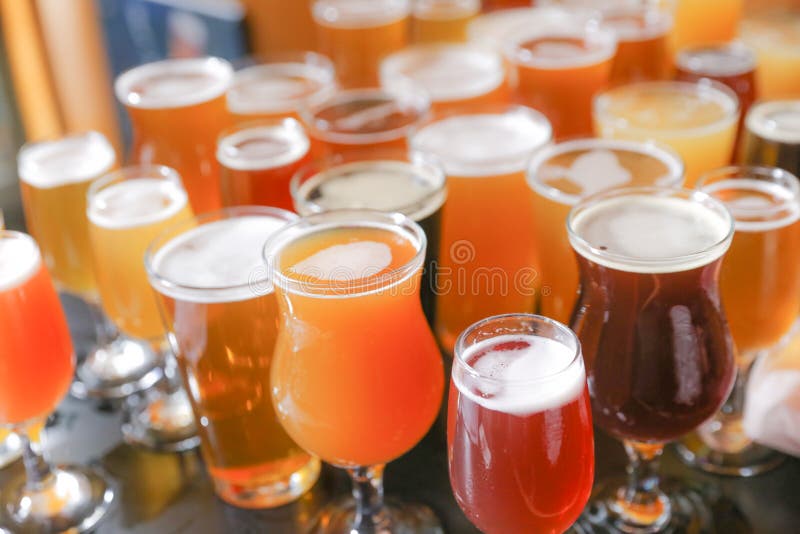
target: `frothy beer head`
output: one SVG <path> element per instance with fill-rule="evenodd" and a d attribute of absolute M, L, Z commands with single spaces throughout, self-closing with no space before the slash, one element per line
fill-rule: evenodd
<path fill-rule="evenodd" d="M 459 115 L 437 121 L 423 127 L 411 137 L 412 150 L 433 155 L 442 163 L 448 176 L 479 177 L 515 173 L 523 170 L 534 152 L 551 139 L 552 129 L 546 118 L 539 113 L 525 107 L 514 107 L 503 113 L 489 114 Z"/>
<path fill-rule="evenodd" d="M 575 27 L 583 26 L 597 16 L 594 11 L 585 9 L 573 9 L 567 10 L 550 7 L 539 7 L 535 8 L 520 8 L 499 10 L 479 16 L 468 25 L 468 39 L 473 42 L 492 47 L 498 50 L 502 49 L 511 35 L 515 35 L 522 31 L 532 31 L 552 27 L 556 25 L 571 25 Z"/>
<path fill-rule="evenodd" d="M 534 335 L 511 334 L 493 337 L 472 345 L 458 357 L 468 367 L 465 372 L 453 372 L 454 383 L 462 395 L 489 410 L 523 416 L 558 408 L 571 402 L 580 396 L 585 386 L 585 372 L 583 366 L 575 359 L 580 359 L 580 352 L 556 340 Z"/>
<path fill-rule="evenodd" d="M 296 217 L 292 213 L 273 208 L 235 208 L 229 212 L 232 217 L 220 219 L 218 214 L 209 214 L 198 221 L 209 220 L 197 226 L 182 225 L 183 233 L 179 233 L 153 251 L 148 269 L 151 280 L 159 291 L 178 300 L 197 302 L 226 302 L 244 300 L 272 292 L 271 284 L 267 283 L 262 252 L 263 245 L 272 235 Z"/>
<path fill-rule="evenodd" d="M 576 251 L 589 261 L 616 270 L 643 273 L 664 273 L 686 271 L 704 266 L 721 257 L 728 248 L 733 232 L 733 219 L 724 206 L 704 193 L 672 189 L 649 188 L 632 188 L 603 193 L 590 198 L 572 210 L 568 220 L 570 242 Z"/>
<path fill-rule="evenodd" d="M 29 236 L 16 232 L 0 231 L 0 292 L 16 288 L 24 283 L 39 271 L 41 263 L 41 254 L 35 241 Z"/>
<path fill-rule="evenodd" d="M 296 206 L 301 215 L 335 209 L 372 209 L 381 211 L 400 212 L 416 221 L 420 221 L 440 208 L 445 198 L 445 177 L 439 169 L 428 165 L 386 160 L 375 160 L 341 164 L 316 173 L 301 182 L 302 175 L 296 175 L 292 185 Z"/>
<path fill-rule="evenodd" d="M 202 103 L 224 95 L 230 85 L 233 75 L 233 69 L 228 62 L 219 58 L 207 57 L 192 59 L 172 59 L 148 63 L 127 71 L 118 77 L 115 84 L 115 90 L 118 100 L 128 106 L 139 108 L 170 108 L 190 106 Z"/>
<path fill-rule="evenodd" d="M 425 90 L 433 102 L 442 102 L 469 99 L 486 94 L 499 87 L 503 83 L 505 72 L 500 55 L 495 52 L 470 45 L 449 44 L 416 46 L 391 55 L 382 61 L 380 69 L 381 84 L 391 90 L 402 91 L 404 86 L 413 83 Z"/>
<path fill-rule="evenodd" d="M 529 165 L 528 182 L 538 194 L 562 204 L 574 205 L 581 199 L 599 192 L 614 188 L 636 186 L 655 186 L 678 187 L 682 185 L 684 168 L 681 158 L 668 148 L 640 142 L 587 138 L 555 144 L 536 152 Z"/>
<path fill-rule="evenodd" d="M 42 188 L 51 188 L 73 183 L 84 182 L 95 178 L 109 171 L 116 161 L 116 155 L 114 149 L 103 135 L 97 132 L 89 132 L 71 136 L 52 141 L 45 141 L 24 146 L 20 151 L 18 161 L 20 179 L 33 187 Z"/>
<path fill-rule="evenodd" d="M 800 144 L 800 100 L 782 100 L 759 103 L 753 106 L 747 114 L 746 123 L 747 129 L 759 137 L 780 143 L 795 144 Z"/>
<path fill-rule="evenodd" d="M 505 48 L 505 53 L 509 60 L 525 66 L 540 69 L 566 69 L 598 64 L 611 58 L 615 54 L 617 45 L 614 33 L 608 30 L 600 30 L 593 27 L 570 25 L 541 28 L 521 31 L 508 39 Z"/>
<path fill-rule="evenodd" d="M 87 214 L 90 222 L 99 227 L 111 229 L 124 229 L 153 224 L 172 217 L 185 207 L 188 201 L 188 196 L 178 180 L 169 180 L 147 177 L 120 180 L 104 187 L 98 181 L 99 190 L 90 190 Z"/>
<path fill-rule="evenodd" d="M 756 58 L 751 49 L 739 43 L 695 47 L 682 50 L 676 57 L 676 66 L 683 71 L 700 75 L 720 77 L 736 76 L 753 71 L 756 67 Z"/>
<path fill-rule="evenodd" d="M 406 17 L 410 12 L 410 0 L 315 0 L 313 4 L 312 13 L 315 21 L 319 24 L 341 28 L 355 29 L 359 28 L 383 25 Z"/>
<path fill-rule="evenodd" d="M 261 124 L 250 127 L 243 127 L 221 138 L 217 148 L 217 158 L 220 164 L 230 169 L 241 170 L 264 170 L 289 165 L 303 158 L 309 152 L 310 142 L 301 125 L 295 119 L 286 119 L 276 124 Z"/>

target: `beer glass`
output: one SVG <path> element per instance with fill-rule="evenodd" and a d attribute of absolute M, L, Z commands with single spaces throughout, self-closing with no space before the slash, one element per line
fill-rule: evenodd
<path fill-rule="evenodd" d="M 400 92 L 410 85 L 415 85 L 425 91 L 431 100 L 431 107 L 434 112 L 440 114 L 462 110 L 472 111 L 488 106 L 507 103 L 509 98 L 508 86 L 506 82 L 506 71 L 501 54 L 488 49 L 469 44 L 438 44 L 413 46 L 389 56 L 382 61 L 380 68 L 381 85 L 391 91 Z"/>
<path fill-rule="evenodd" d="M 744 0 L 704 0 L 700 2 L 693 0 L 675 0 L 675 25 L 672 37 L 673 50 L 677 51 L 689 46 L 705 45 L 730 42 L 737 36 L 739 23 L 742 15 Z"/>
<path fill-rule="evenodd" d="M 317 31 L 317 43 L 319 50 L 333 60 L 340 85 L 346 88 L 360 88 L 376 86 L 378 82 L 378 65 L 384 57 L 405 47 L 408 42 L 408 22 L 410 10 L 410 0 L 314 0 L 312 4 L 312 12 Z"/>
<path fill-rule="evenodd" d="M 756 75 L 759 98 L 768 100 L 800 98 L 800 38 L 796 29 L 800 21 L 800 8 L 795 8 L 770 10 L 758 13 L 747 14 L 741 25 L 741 37 L 744 42 L 755 50 L 758 60 L 758 67 Z"/>
<path fill-rule="evenodd" d="M 787 170 L 796 176 L 800 175 L 800 111 L 800 100 L 779 100 L 777 101 L 766 101 L 755 104 L 748 113 L 745 120 L 745 130 L 741 153 L 741 158 L 744 163 L 751 165 L 762 165 L 779 167 Z"/>
<path fill-rule="evenodd" d="M 269 380 L 271 363 L 278 327 L 278 305 L 261 258 L 261 249 L 265 240 L 285 224 L 298 218 L 293 214 L 277 208 L 259 207 L 237 207 L 203 215 L 172 227 L 162 234 L 149 246 L 144 259 L 150 283 L 158 294 L 160 309 L 171 337 L 185 387 L 189 394 L 201 442 L 201 450 L 218 496 L 228 503 L 245 508 L 275 507 L 296 499 L 313 485 L 319 475 L 319 461 L 298 447 L 281 427 L 271 401 Z"/>
<path fill-rule="evenodd" d="M 458 335 L 471 324 L 490 315 L 534 311 L 537 302 L 538 276 L 538 257 L 532 229 L 535 224 L 532 199 L 525 181 L 525 169 L 531 155 L 551 140 L 551 127 L 546 118 L 536 111 L 520 106 L 511 106 L 488 111 L 457 115 L 435 120 L 421 127 L 412 134 L 410 141 L 414 153 L 430 154 L 441 163 L 447 176 L 448 200 L 442 212 L 441 263 L 435 284 L 436 298 L 436 334 L 443 349 L 451 355 Z M 511 241 L 497 237 L 514 235 Z"/>
<path fill-rule="evenodd" d="M 449 42 L 454 43 L 466 41 L 467 37 L 466 32 L 468 23 L 480 12 L 481 0 L 412 0 L 411 21 L 411 42 L 416 43 L 434 43 Z"/>
<path fill-rule="evenodd" d="M 579 516 L 590 495 L 594 472 L 594 449 L 591 410 L 580 344 L 574 333 L 560 323 L 536 315 L 515 314 L 491 317 L 473 325 L 460 335 L 456 345 L 449 404 L 448 449 L 450 480 L 458 504 L 473 524 L 486 534 L 519 534 L 537 532 L 563 533 Z"/>
<path fill-rule="evenodd" d="M 318 99 L 335 89 L 336 82 L 333 64 L 326 56 L 312 52 L 284 52 L 256 57 L 256 63 L 236 71 L 226 97 L 228 110 L 234 122 L 238 123 L 264 119 L 299 118 L 299 109 L 311 100 Z"/>
<path fill-rule="evenodd" d="M 598 28 L 592 24 L 582 24 L 579 16 L 558 24 L 523 30 L 509 37 L 504 48 L 505 55 L 511 67 L 509 76 L 513 97 L 517 102 L 541 111 L 551 122 L 555 139 L 592 135 L 591 108 L 594 95 L 606 88 L 610 80 L 612 66 L 617 47 L 616 37 L 612 31 Z"/>
<path fill-rule="evenodd" d="M 602 486 L 582 519 L 588 529 L 607 529 L 635 533 L 682 530 L 689 523 L 699 524 L 700 531 L 708 530 L 699 512 L 701 503 L 679 491 L 667 495 L 659 489 L 658 463 L 665 443 L 682 436 L 701 425 L 721 407 L 730 392 L 735 373 L 732 344 L 721 302 L 718 280 L 723 256 L 733 237 L 733 218 L 723 205 L 703 192 L 664 188 L 629 188 L 600 193 L 581 202 L 571 211 L 567 222 L 570 241 L 579 260 L 580 292 L 571 323 L 581 342 L 596 425 L 622 441 L 629 456 L 628 483 L 622 488 Z"/>
<path fill-rule="evenodd" d="M 117 98 L 126 108 L 133 127 L 133 143 L 131 158 L 134 163 L 167 165 L 177 170 L 183 180 L 193 211 L 199 213 L 220 208 L 219 175 L 215 154 L 217 137 L 229 122 L 225 98 L 233 77 L 233 69 L 227 61 L 212 57 L 187 59 L 172 59 L 148 63 L 129 70 L 117 77 L 115 87 Z"/>
<path fill-rule="evenodd" d="M 444 384 L 441 356 L 421 309 L 419 293 L 420 272 L 424 263 L 426 239 L 421 227 L 403 215 L 366 210 L 337 210 L 306 217 L 280 230 L 265 246 L 265 257 L 270 263 L 281 315 L 279 333 L 271 369 L 273 402 L 282 425 L 300 446 L 329 463 L 347 470 L 352 479 L 354 500 L 324 508 L 311 532 L 345 532 L 352 533 L 403 532 L 440 533 L 442 528 L 428 508 L 405 504 L 398 506 L 383 502 L 383 465 L 407 452 L 426 434 L 438 413 Z"/>
<path fill-rule="evenodd" d="M 147 346 L 121 335 L 100 309 L 89 236 L 89 224 L 86 214 L 86 193 L 91 183 L 117 165 L 115 150 L 101 133 L 87 132 L 47 141 L 25 144 L 17 155 L 23 205 L 28 228 L 38 241 L 45 262 L 57 288 L 84 301 L 91 312 L 95 324 L 97 345 L 91 348 L 77 367 L 71 391 L 75 397 L 120 398 L 151 387 L 160 377 L 161 371 L 154 356 Z"/>
<path fill-rule="evenodd" d="M 312 157 L 319 159 L 338 154 L 367 154 L 376 149 L 407 148 L 406 139 L 411 129 L 426 117 L 430 108 L 430 101 L 427 95 L 417 88 L 405 86 L 397 90 L 373 89 L 346 90 L 335 93 L 331 97 L 304 107 L 300 114 L 312 143 Z"/>
<path fill-rule="evenodd" d="M 299 122 L 292 118 L 252 121 L 228 129 L 221 134 L 217 148 L 217 159 L 220 165 L 222 202 L 226 206 L 258 205 L 278 207 L 289 210 L 293 210 L 289 184 L 292 176 L 301 168 L 310 162 L 310 141 Z"/>
<path fill-rule="evenodd" d="M 698 182 L 697 188 L 723 202 L 734 215 L 736 229 L 730 249 L 723 260 L 720 281 L 723 302 L 737 352 L 738 373 L 732 394 L 716 416 L 699 428 L 697 434 L 685 440 L 678 449 L 682 457 L 690 463 L 707 471 L 729 475 L 752 476 L 776 467 L 784 457 L 767 448 L 751 442 L 742 428 L 743 410 L 749 372 L 756 357 L 773 347 L 790 331 L 800 309 L 800 184 L 797 177 L 782 169 L 767 167 L 726 167 L 704 175 Z"/>
<path fill-rule="evenodd" d="M 79 466 L 51 466 L 30 446 L 39 427 L 68 392 L 74 369 L 73 348 L 64 314 L 37 244 L 26 234 L 0 230 L 0 322 L 0 357 L 4 371 L 0 376 L 0 425 L 16 432 L 22 443 L 26 475 L 6 482 L 0 501 L 0 524 L 14 532 L 54 532 L 91 530 L 104 516 L 114 497 L 114 491 L 104 479 L 92 470 Z"/>
<path fill-rule="evenodd" d="M 363 157 L 335 156 L 308 166 L 294 176 L 291 185 L 296 211 L 303 216 L 336 209 L 373 209 L 386 212 L 400 212 L 415 221 L 424 231 L 427 239 L 426 260 L 421 279 L 421 298 L 423 310 L 430 325 L 434 327 L 435 307 L 435 282 L 439 259 L 441 215 L 446 198 L 446 185 L 444 171 L 433 158 L 420 154 L 410 155 L 407 151 L 399 150 L 377 151 Z"/>
<path fill-rule="evenodd" d="M 728 164 L 733 154 L 737 126 L 739 118 L 739 103 L 735 93 L 725 86 L 708 80 L 696 83 L 680 82 L 641 82 L 617 87 L 604 92 L 595 97 L 593 111 L 596 135 L 603 138 L 658 142 L 671 147 L 683 158 L 686 168 L 686 186 L 693 186 L 701 174 Z"/>
<path fill-rule="evenodd" d="M 163 166 L 131 166 L 111 173 L 92 183 L 87 194 L 87 213 L 95 270 L 101 302 L 106 313 L 123 333 L 146 342 L 159 355 L 159 361 L 167 374 L 167 384 L 148 393 L 144 403 L 133 397 L 128 400 L 131 407 L 128 420 L 122 428 L 125 440 L 151 448 L 167 450 L 185 450 L 197 446 L 198 440 L 186 394 L 175 383 L 173 366 L 165 349 L 166 331 L 159 315 L 156 296 L 149 285 L 143 261 L 147 245 L 167 227 L 192 217 L 188 197 L 175 170 Z"/>
<path fill-rule="evenodd" d="M 528 167 L 527 180 L 532 192 L 535 223 L 532 228 L 540 255 L 539 259 L 541 291 L 538 310 L 541 314 L 561 322 L 568 322 L 574 306 L 578 290 L 578 267 L 564 224 L 571 208 L 583 199 L 596 193 L 614 188 L 637 186 L 656 186 L 679 187 L 683 184 L 684 172 L 683 162 L 677 154 L 668 148 L 649 143 L 585 138 L 550 145 L 536 152 Z"/>
<path fill-rule="evenodd" d="M 508 38 L 526 31 L 537 31 L 553 27 L 560 27 L 571 24 L 578 28 L 590 23 L 597 23 L 599 19 L 599 13 L 591 9 L 565 9 L 550 7 L 530 7 L 530 2 L 526 2 L 525 7 L 519 6 L 512 9 L 504 9 L 482 14 L 469 23 L 467 30 L 468 41 L 492 48 L 502 52 Z"/>

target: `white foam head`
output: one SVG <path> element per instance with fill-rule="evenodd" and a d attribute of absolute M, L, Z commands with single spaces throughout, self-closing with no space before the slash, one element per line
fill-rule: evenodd
<path fill-rule="evenodd" d="M 583 27 L 574 23 L 558 25 L 521 30 L 508 37 L 505 48 L 506 57 L 513 62 L 539 69 L 557 69 L 574 68 L 602 63 L 611 59 L 615 55 L 617 48 L 615 32 L 605 29 L 599 29 L 591 24 Z"/>
<path fill-rule="evenodd" d="M 289 267 L 289 270 L 298 275 L 305 276 L 327 281 L 350 281 L 363 279 L 376 275 L 391 265 L 392 261 L 391 248 L 385 243 L 370 241 L 360 241 L 346 244 L 334 245 L 319 251 L 294 265 Z"/>
<path fill-rule="evenodd" d="M 335 84 L 333 66 L 327 58 L 314 54 L 315 62 L 278 62 L 252 66 L 236 72 L 232 85 L 227 94 L 227 104 L 230 111 L 237 114 L 270 113 L 283 113 L 296 111 L 311 98 L 315 98 L 334 88 Z"/>
<path fill-rule="evenodd" d="M 585 373 L 580 356 L 576 357 L 575 351 L 555 340 L 537 335 L 508 334 L 487 339 L 469 347 L 459 358 L 459 363 L 454 366 L 453 379 L 459 393 L 487 409 L 519 416 L 524 416 L 562 407 L 572 402 L 583 393 L 586 382 Z M 459 365 L 468 365 L 471 372 L 459 372 Z"/>
<path fill-rule="evenodd" d="M 38 272 L 41 264 L 41 254 L 35 241 L 28 235 L 16 232 L 6 232 L 0 231 L 0 292 L 11 290 L 23 284 Z"/>
<path fill-rule="evenodd" d="M 152 109 L 183 107 L 199 104 L 221 96 L 227 91 L 233 78 L 233 67 L 225 60 L 213 57 L 187 59 L 169 59 L 145 64 L 127 71 L 119 76 L 115 83 L 115 90 L 118 100 L 129 107 Z"/>
<path fill-rule="evenodd" d="M 245 215 L 209 222 L 193 228 L 173 238 L 156 251 L 148 267 L 151 281 L 158 291 L 178 300 L 193 302 L 228 302 L 245 300 L 272 292 L 272 287 L 261 287 L 265 273 L 262 249 L 265 242 L 293 217 L 286 211 L 283 217 L 264 215 Z M 250 284 L 258 281 L 258 287 Z"/>
<path fill-rule="evenodd" d="M 534 151 L 542 147 L 551 139 L 552 129 L 546 118 L 537 112 L 522 107 L 500 114 L 480 114 L 455 116 L 434 122 L 422 128 L 411 137 L 411 145 L 413 150 L 434 155 L 443 165 L 448 176 L 479 177 L 520 172 L 525 168 Z"/>
<path fill-rule="evenodd" d="M 501 57 L 498 53 L 475 46 L 462 44 L 448 45 L 418 45 L 393 54 L 383 60 L 380 67 L 381 84 L 390 90 L 401 91 L 405 84 L 413 83 L 425 90 L 433 102 L 461 100 L 480 96 L 491 92 L 501 85 L 505 77 L 505 72 Z"/>
<path fill-rule="evenodd" d="M 286 119 L 277 124 L 245 126 L 227 135 L 220 140 L 217 147 L 217 158 L 220 164 L 230 169 L 241 170 L 265 170 L 289 165 L 298 161 L 308 153 L 310 146 L 310 142 L 300 124 L 295 119 Z"/>
<path fill-rule="evenodd" d="M 707 185 L 701 189 L 723 202 L 733 215 L 737 232 L 766 232 L 794 224 L 800 219 L 800 187 L 793 176 L 784 185 L 755 178 L 733 178 L 718 181 Z"/>
<path fill-rule="evenodd" d="M 683 50 L 676 55 L 676 66 L 682 70 L 704 76 L 733 76 L 750 72 L 756 68 L 756 57 L 751 49 L 740 43 L 730 43 L 721 45 L 696 47 Z"/>
<path fill-rule="evenodd" d="M 116 161 L 115 151 L 106 138 L 98 132 L 88 132 L 83 134 L 68 136 L 57 140 L 34 143 L 23 146 L 18 155 L 18 167 L 20 179 L 31 186 L 39 188 L 52 188 L 74 183 L 79 183 L 94 179 L 108 172 Z"/>
<path fill-rule="evenodd" d="M 315 0 L 312 9 L 313 18 L 319 24 L 337 27 L 354 29 L 387 24 L 408 16 L 410 12 L 410 0 Z"/>
<path fill-rule="evenodd" d="M 124 229 L 153 224 L 166 220 L 180 212 L 188 203 L 188 195 L 179 184 L 170 180 L 143 177 L 123 180 L 112 184 L 89 195 L 87 214 L 90 222 L 99 227 L 111 229 Z"/>
<path fill-rule="evenodd" d="M 703 201 L 651 192 L 650 194 L 626 192 L 620 195 L 613 195 L 590 200 L 588 206 L 580 206 L 573 210 L 568 220 L 570 242 L 577 252 L 592 262 L 621 271 L 653 274 L 686 271 L 704 266 L 721 257 L 729 246 L 734 224 L 729 213 L 722 205 L 701 193 L 693 193 Z"/>
<path fill-rule="evenodd" d="M 673 27 L 673 16 L 665 10 L 640 3 L 620 2 L 616 5 L 612 2 L 608 8 L 601 7 L 602 17 L 600 26 L 614 32 L 620 41 L 633 42 L 654 39 L 666 35 Z"/>
<path fill-rule="evenodd" d="M 565 25 L 582 26 L 598 18 L 599 14 L 595 10 L 573 9 L 568 10 L 552 7 L 539 7 L 535 8 L 520 8 L 499 10 L 478 16 L 469 25 L 467 31 L 469 40 L 501 51 L 509 37 L 522 31 L 533 31 L 539 29 L 544 29 L 557 25 Z"/>
<path fill-rule="evenodd" d="M 444 177 L 441 171 L 400 161 L 376 160 L 343 164 L 318 173 L 306 180 L 296 189 L 295 202 L 299 212 L 305 214 L 334 209 L 371 209 L 390 212 L 400 212 L 417 222 L 438 210 L 445 200 Z"/>
<path fill-rule="evenodd" d="M 800 144 L 800 100 L 791 100 L 769 101 L 756 104 L 749 110 L 746 120 L 747 129 L 759 137 L 780 143 Z"/>
<path fill-rule="evenodd" d="M 412 10 L 414 17 L 427 20 L 449 20 L 473 15 L 479 12 L 481 7 L 481 0 L 412 0 Z"/>

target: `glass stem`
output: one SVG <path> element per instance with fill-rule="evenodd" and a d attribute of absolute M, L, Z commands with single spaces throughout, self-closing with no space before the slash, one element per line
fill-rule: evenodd
<path fill-rule="evenodd" d="M 360 533 L 376 533 L 375 527 L 378 522 L 375 517 L 383 507 L 383 482 L 384 464 L 374 466 L 353 468 L 347 470 L 352 480 L 352 492 L 356 506 L 356 511 L 353 529 Z"/>
<path fill-rule="evenodd" d="M 26 487 L 32 490 L 36 490 L 53 475 L 50 466 L 44 459 L 42 455 L 34 451 L 31 440 L 29 436 L 27 428 L 21 427 L 16 430 L 21 440 L 23 461 L 26 473 Z"/>
<path fill-rule="evenodd" d="M 102 309 L 101 305 L 96 300 L 87 300 L 86 302 L 95 327 L 96 339 L 97 345 L 102 347 L 113 341 L 118 335 L 118 331 L 115 325 L 111 322 Z"/>
<path fill-rule="evenodd" d="M 743 359 L 738 367 L 736 376 L 733 388 L 721 411 L 725 416 L 732 418 L 741 419 L 743 414 L 746 390 L 750 372 L 757 355 L 749 355 L 749 357 Z"/>
<path fill-rule="evenodd" d="M 627 469 L 627 485 L 621 489 L 617 497 L 616 507 L 624 522 L 632 525 L 645 526 L 662 525 L 668 521 L 670 512 L 668 498 L 659 490 L 659 468 L 660 458 L 663 452 L 663 444 L 651 444 L 625 440 L 624 446 L 629 458 Z"/>

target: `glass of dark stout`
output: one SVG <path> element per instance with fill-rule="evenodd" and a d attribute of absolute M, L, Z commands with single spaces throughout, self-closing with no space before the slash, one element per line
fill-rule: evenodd
<path fill-rule="evenodd" d="M 679 189 L 652 187 L 619 189 L 590 197 L 573 208 L 567 220 L 569 239 L 579 262 L 580 292 L 571 323 L 583 347 L 594 420 L 599 427 L 622 441 L 629 457 L 628 482 L 620 487 L 600 487 L 581 519 L 589 531 L 638 533 L 674 530 L 700 520 L 697 501 L 681 497 L 681 491 L 666 493 L 659 488 L 658 462 L 665 444 L 695 429 L 718 410 L 731 390 L 735 373 L 732 342 L 720 298 L 719 277 L 722 258 L 731 243 L 734 228 L 732 216 L 722 204 L 705 193 Z"/>

